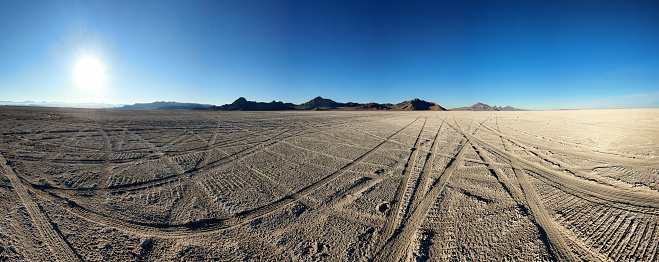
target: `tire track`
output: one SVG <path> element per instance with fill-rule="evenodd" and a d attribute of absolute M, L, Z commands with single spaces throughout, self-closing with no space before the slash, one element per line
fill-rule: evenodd
<path fill-rule="evenodd" d="M 463 132 L 467 136 L 472 140 L 484 146 L 485 149 L 513 162 L 520 167 L 531 171 L 539 175 L 540 178 L 565 192 L 590 201 L 603 204 L 611 205 L 636 212 L 642 212 L 650 214 L 659 214 L 659 193 L 639 192 L 618 189 L 613 187 L 582 179 L 574 176 L 570 176 L 547 168 L 539 164 L 531 162 L 518 156 L 511 152 L 508 152 L 476 136 Z"/>
<path fill-rule="evenodd" d="M 65 141 L 69 142 L 78 140 L 76 135 L 69 137 L 58 137 L 58 139 L 62 139 L 64 141 L 57 143 L 41 140 L 34 140 L 16 135 L 34 135 L 44 133 L 51 134 L 56 134 L 59 132 L 43 132 L 37 131 L 35 132 L 9 133 L 2 134 L 7 137 L 8 137 L 34 144 L 48 145 L 60 148 L 71 148 L 76 150 L 80 150 L 101 152 L 105 152 L 103 148 L 94 148 L 72 145 L 63 144 Z M 86 132 L 90 132 L 97 128 L 90 126 L 85 126 L 85 128 L 77 131 L 65 131 L 68 132 L 77 134 Z"/>
<path fill-rule="evenodd" d="M 624 156 L 612 153 L 606 152 L 596 151 L 598 150 L 591 151 L 584 148 L 567 150 L 556 147 L 549 147 L 545 144 L 535 142 L 524 139 L 518 137 L 514 137 L 497 131 L 492 128 L 481 123 L 480 125 L 484 127 L 487 130 L 494 134 L 505 138 L 509 140 L 514 140 L 525 144 L 534 146 L 540 148 L 546 148 L 552 151 L 561 153 L 569 155 L 573 155 L 583 157 L 591 160 L 595 159 L 602 162 L 611 162 L 611 159 L 615 159 L 616 162 L 618 162 L 635 165 L 641 165 L 654 164 L 656 161 L 646 159 L 642 159 L 636 158 L 632 156 Z M 602 156 L 597 154 L 605 154 L 609 156 Z"/>
<path fill-rule="evenodd" d="M 421 172 L 419 182 L 420 191 L 413 196 L 410 206 L 415 208 L 419 203 L 422 198 L 427 192 L 430 181 L 430 172 L 428 163 L 431 158 L 435 158 L 437 154 L 435 152 L 438 150 L 434 150 L 438 145 L 437 141 L 445 120 L 444 118 L 441 123 L 436 133 L 432 143 L 430 147 L 430 151 L 426 152 L 425 160 Z"/>
<path fill-rule="evenodd" d="M 538 135 L 533 133 L 508 126 L 505 126 L 508 128 L 518 132 L 523 133 L 530 136 L 538 138 L 539 137 L 556 143 L 579 148 L 585 150 L 588 152 L 595 152 L 614 156 L 622 158 L 633 159 L 640 158 L 647 158 L 642 156 L 627 154 L 622 152 L 608 151 L 603 151 L 602 149 L 582 144 L 566 141 L 559 140 L 551 137 Z M 632 130 L 641 131 L 636 129 Z M 630 130 L 629 128 L 624 130 Z M 644 130 L 644 132 L 648 130 Z M 500 130 L 497 131 L 501 132 Z"/>
<path fill-rule="evenodd" d="M 277 140 L 276 138 L 293 129 L 288 129 L 255 146 L 247 148 L 228 156 L 213 162 L 213 166 L 209 164 L 203 167 L 197 169 L 193 168 L 189 170 L 185 171 L 179 166 L 170 160 L 168 165 L 165 161 L 165 164 L 176 173 L 172 175 L 147 181 L 124 184 L 113 186 L 109 186 L 105 188 L 76 188 L 72 189 L 49 186 L 44 186 L 36 185 L 35 187 L 48 192 L 71 193 L 79 193 L 88 194 L 91 192 L 98 194 L 103 194 L 109 192 L 116 192 L 133 191 L 169 183 L 179 179 L 185 174 L 192 175 L 196 172 L 203 172 L 233 161 L 242 159 L 252 154 L 260 148 L 266 147 L 284 139 L 303 133 L 301 132 Z M 164 152 L 156 152 L 151 155 L 150 159 L 163 159 L 164 162 L 167 157 Z M 176 166 L 178 166 L 179 172 L 176 172 Z"/>
<path fill-rule="evenodd" d="M 99 128 L 99 132 L 101 135 L 103 140 L 103 144 L 102 151 L 109 152 L 113 151 L 112 150 L 113 145 L 112 144 L 107 133 L 101 128 Z"/>
<path fill-rule="evenodd" d="M 168 156 L 163 152 L 162 151 L 162 147 L 154 144 L 145 139 L 137 133 L 133 133 L 134 137 L 143 142 L 149 144 L 152 149 L 152 150 L 158 158 L 159 159 L 163 161 L 165 165 L 171 169 L 174 174 L 173 176 L 179 176 L 186 172 Z"/>
<path fill-rule="evenodd" d="M 526 204 L 533 217 L 533 219 L 540 230 L 542 235 L 545 235 L 551 252 L 556 260 L 561 261 L 577 261 L 577 258 L 566 242 L 566 238 L 562 233 L 558 226 L 548 213 L 544 206 L 535 189 L 529 181 L 527 175 L 517 168 L 515 163 L 511 161 L 511 165 L 523 192 L 526 200 Z"/>
<path fill-rule="evenodd" d="M 115 143 L 113 151 L 117 152 L 121 152 L 122 151 L 122 147 L 125 143 L 126 133 L 127 135 L 127 131 L 124 127 L 121 132 L 120 138 L 118 142 L 116 143 Z"/>
<path fill-rule="evenodd" d="M 171 176 L 165 177 L 158 179 L 132 184 L 113 187 L 109 187 L 107 188 L 113 192 L 124 191 L 132 191 L 167 183 L 173 180 L 179 179 L 186 174 L 191 177 L 197 172 L 202 172 L 214 169 L 230 162 L 243 159 L 252 155 L 257 152 L 257 150 L 268 147 L 289 138 L 303 134 L 307 130 L 302 130 L 284 137 L 282 138 L 277 138 L 288 132 L 296 128 L 291 128 L 281 132 L 278 134 L 254 146 L 246 148 L 242 150 L 213 162 L 208 163 L 204 166 L 197 169 L 194 168 L 186 171 L 181 168 L 178 172 Z M 174 161 L 169 160 L 172 165 Z"/>
<path fill-rule="evenodd" d="M 129 191 L 134 191 L 179 181 L 183 175 L 193 176 L 197 172 L 201 172 L 208 171 L 233 161 L 243 159 L 252 155 L 260 148 L 265 148 L 291 137 L 297 136 L 302 134 L 307 130 L 302 130 L 281 138 L 277 138 L 294 129 L 294 127 L 281 132 L 258 144 L 227 156 L 213 162 L 213 165 L 207 164 L 206 166 L 195 169 L 195 168 L 186 171 L 180 170 L 182 173 L 172 175 L 150 180 L 123 184 L 104 188 L 64 188 L 47 185 L 32 185 L 36 188 L 54 193 L 57 192 L 64 194 L 75 194 L 88 195 L 91 193 L 98 194 L 102 194 L 110 192 L 119 193 Z M 165 152 L 156 152 L 151 154 L 144 160 L 153 160 L 163 156 Z M 170 164 L 176 164 L 172 162 Z"/>
<path fill-rule="evenodd" d="M 547 211 L 534 187 L 530 183 L 525 173 L 523 173 L 515 163 L 507 159 L 516 177 L 521 189 L 513 185 L 501 169 L 493 166 L 494 162 L 486 155 L 482 153 L 483 149 L 476 143 L 471 144 L 476 150 L 477 154 L 484 160 L 500 182 L 518 204 L 523 205 L 530 213 L 533 221 L 539 229 L 541 234 L 545 238 L 545 243 L 555 259 L 561 261 L 578 261 L 577 257 L 572 251 L 571 246 L 578 246 L 582 247 L 580 251 L 589 255 L 589 260 L 602 260 L 579 243 L 571 243 L 570 239 L 563 233 L 561 227 L 551 217 Z M 504 138 L 500 136 L 503 147 L 505 151 L 509 151 Z M 495 121 L 498 127 L 498 116 Z"/>
<path fill-rule="evenodd" d="M 623 258 L 620 260 L 627 260 L 631 258 L 629 257 L 636 257 L 636 255 L 638 251 L 638 249 L 641 244 L 643 239 L 646 239 L 646 235 L 648 231 L 649 223 L 650 222 L 647 222 L 642 225 L 644 225 L 643 230 L 641 234 L 635 234 L 633 235 L 640 237 L 635 241 L 636 243 L 629 252 L 627 252 Z"/>
<path fill-rule="evenodd" d="M 250 210 L 241 212 L 231 216 L 216 218 L 206 219 L 180 224 L 149 223 L 129 221 L 113 218 L 86 208 L 67 198 L 54 193 L 48 193 L 39 189 L 32 187 L 38 195 L 59 205 L 82 218 L 95 223 L 111 226 L 129 232 L 151 236 L 167 237 L 174 238 L 206 233 L 233 227 L 264 216 L 274 212 L 296 201 L 303 199 L 308 195 L 349 170 L 379 149 L 393 137 L 405 129 L 418 120 L 417 118 L 391 135 L 379 144 L 350 163 L 331 174 L 314 183 L 269 204 Z"/>
<path fill-rule="evenodd" d="M 0 165 L 1 165 L 5 175 L 10 181 L 12 185 L 19 197 L 22 203 L 26 208 L 32 220 L 34 226 L 38 229 L 42 236 L 45 243 L 47 244 L 56 260 L 61 261 L 81 261 L 81 259 L 73 250 L 68 243 L 63 237 L 60 232 L 54 228 L 50 221 L 46 216 L 37 203 L 33 201 L 27 190 L 13 169 L 8 164 L 4 157 L 0 152 Z"/>
<path fill-rule="evenodd" d="M 403 203 L 406 202 L 404 198 L 407 192 L 407 189 L 413 186 L 409 184 L 416 181 L 410 181 L 412 170 L 418 157 L 418 150 L 416 150 L 419 146 L 421 137 L 427 121 L 427 117 L 426 117 L 416 139 L 415 143 L 410 152 L 401 176 L 402 178 L 396 191 L 394 198 L 391 203 L 391 207 L 389 210 L 388 218 L 379 236 L 375 246 L 378 247 L 383 246 L 390 236 L 394 234 L 395 230 L 406 216 L 405 212 L 409 203 Z"/>
<path fill-rule="evenodd" d="M 375 253 L 374 261 L 398 261 L 404 256 L 409 253 L 408 250 L 414 237 L 417 233 L 431 208 L 435 203 L 439 195 L 444 189 L 448 180 L 463 161 L 463 156 L 466 151 L 469 138 L 465 136 L 455 156 L 451 159 L 438 179 L 433 184 L 429 190 L 414 208 L 411 214 L 405 222 L 390 236 L 385 241 L 384 245 L 379 248 Z"/>
<path fill-rule="evenodd" d="M 574 261 L 580 258 L 588 260 L 607 260 L 600 255 L 593 252 L 587 248 L 577 238 L 570 238 L 563 228 L 555 221 L 551 217 L 542 203 L 539 196 L 529 181 L 527 175 L 520 169 L 519 162 L 506 156 L 502 156 L 510 163 L 523 191 L 527 206 L 532 215 L 534 221 L 541 231 L 541 233 L 547 237 L 549 249 L 557 260 L 570 261 Z M 500 136 L 505 151 L 508 151 L 504 138 Z M 578 251 L 580 255 L 578 256 L 569 250 Z M 496 169 L 492 169 L 497 173 L 502 171 Z M 607 241 L 599 245 L 606 245 Z M 607 235 L 613 235 L 614 231 Z M 479 145 L 474 144 L 477 149 Z M 483 158 L 488 156 L 481 155 Z M 569 205 L 567 203 L 561 206 Z M 489 163 L 491 160 L 486 159 Z M 607 255 L 612 252 L 608 252 Z"/>
<path fill-rule="evenodd" d="M 293 191 L 290 188 L 283 185 L 280 182 L 265 174 L 261 171 L 247 163 L 245 163 L 241 160 L 236 160 L 239 165 L 247 167 L 247 169 L 251 170 L 258 177 L 265 182 L 270 184 L 278 190 L 285 193 L 285 194 L 289 194 Z"/>
<path fill-rule="evenodd" d="M 556 222 L 550 219 L 546 221 L 535 219 L 538 221 L 539 225 L 545 228 L 545 230 L 549 236 L 550 241 L 556 243 L 557 247 L 551 249 L 561 250 L 565 250 L 559 246 L 564 242 L 571 241 L 570 245 L 578 250 L 582 254 L 588 254 L 590 259 L 607 260 L 600 255 L 595 253 L 584 247 L 583 243 L 574 237 L 570 238 L 567 234 L 563 233 L 563 237 L 560 236 L 562 229 Z M 525 192 L 533 189 L 528 180 L 527 176 L 520 171 L 519 162 L 514 158 L 505 156 L 498 154 L 506 159 L 510 162 L 517 177 L 521 184 L 522 188 Z M 571 192 L 568 192 L 561 187 L 554 185 L 557 183 L 551 183 L 551 181 L 547 181 L 552 185 L 561 190 L 578 197 L 578 199 L 584 199 L 590 201 L 588 198 L 583 198 L 583 195 L 579 194 L 575 194 Z M 527 195 L 527 199 L 532 200 L 533 198 L 535 203 L 530 203 L 530 208 L 533 209 L 534 208 L 533 204 L 535 204 L 541 207 L 542 202 L 538 202 L 540 201 L 539 197 L 531 196 L 530 199 L 528 193 Z M 540 209 L 541 217 L 550 217 L 547 215 L 542 213 L 546 212 L 546 210 Z M 545 177 L 552 174 L 543 174 L 535 170 L 538 175 Z M 506 144 L 503 136 L 500 136 L 505 149 L 506 148 Z M 548 222 L 550 224 L 543 225 L 541 224 Z M 550 236 L 555 234 L 559 234 L 554 237 Z M 565 241 L 561 241 L 560 238 L 566 239 Z M 511 143 L 515 142 L 507 138 Z M 495 151 L 498 148 L 491 148 Z M 579 187 L 579 184 L 576 184 L 575 187 Z M 525 188 L 530 188 L 530 190 L 523 189 Z M 637 212 L 640 210 L 631 210 Z M 610 252 L 604 255 L 610 255 Z M 603 201 L 595 201 L 600 203 Z M 575 177 L 574 180 L 579 179 Z M 558 254 L 562 257 L 565 256 Z M 556 239 L 555 241 L 550 239 Z M 515 154 L 510 154 L 513 156 Z M 533 212 L 535 217 L 535 212 Z M 612 232 L 610 235 L 614 234 Z M 597 184 L 601 186 L 603 185 Z"/>
<path fill-rule="evenodd" d="M 423 164 L 421 168 L 422 169 L 418 169 L 419 154 L 420 150 L 417 149 L 421 146 L 417 145 L 413 163 L 411 166 L 410 172 L 408 175 L 408 182 L 406 188 L 405 194 L 402 203 L 402 211 L 400 219 L 403 220 L 407 219 L 409 216 L 409 210 L 414 207 L 413 202 L 417 193 L 419 185 L 420 185 L 424 170 L 426 168 L 428 160 L 431 154 L 428 151 L 423 159 Z M 435 143 L 435 139 L 431 144 L 431 148 Z M 436 139 L 439 132 L 437 132 L 434 138 Z M 424 126 L 425 128 L 425 121 Z"/>
<path fill-rule="evenodd" d="M 216 140 L 219 135 L 217 130 L 212 133 L 212 134 L 207 143 L 207 147 L 203 154 L 203 155 L 200 160 L 196 164 L 194 168 L 197 169 L 203 166 L 205 166 L 208 161 L 208 156 L 213 148 L 213 146 Z"/>
<path fill-rule="evenodd" d="M 571 174 L 585 180 L 589 180 L 597 182 L 599 184 L 610 185 L 612 184 L 607 183 L 605 177 L 601 177 L 597 175 L 584 175 L 574 171 L 579 169 L 579 168 L 570 164 L 553 157 L 544 153 L 539 150 L 533 148 L 508 139 L 505 139 L 511 143 L 512 144 L 524 149 L 525 151 L 529 152 L 539 158 L 540 160 L 556 166 L 560 170 Z M 505 140 L 501 136 L 502 141 Z M 628 184 L 630 183 L 624 182 Z"/>
<path fill-rule="evenodd" d="M 103 181 L 107 181 L 108 178 L 112 176 L 112 170 L 111 172 L 112 167 L 110 159 L 111 155 L 113 152 L 113 146 L 109 137 L 105 130 L 103 128 L 99 128 L 99 132 L 100 132 L 103 138 L 104 143 L 103 144 L 103 151 L 105 151 L 102 156 L 101 169 L 98 175 L 98 180 Z"/>
<path fill-rule="evenodd" d="M 395 260 L 399 260 L 408 254 L 413 241 L 413 236 L 416 236 L 422 224 L 439 195 L 445 187 L 448 180 L 457 167 L 463 164 L 464 160 L 463 156 L 469 143 L 469 138 L 463 135 L 464 140 L 461 143 L 456 156 L 452 158 L 440 176 L 434 183 L 431 188 L 423 197 L 417 206 L 415 206 L 413 212 L 387 240 L 387 242 L 376 252 L 374 261 L 386 261 L 391 259 Z M 480 123 L 487 121 L 492 116 L 489 116 Z M 473 134 L 477 132 L 479 128 L 478 127 L 473 130 Z M 456 126 L 458 125 L 457 120 L 453 117 Z M 451 126 L 447 121 L 446 124 Z"/>

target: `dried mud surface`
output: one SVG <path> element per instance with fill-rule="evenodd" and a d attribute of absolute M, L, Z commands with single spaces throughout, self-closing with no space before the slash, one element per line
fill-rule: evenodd
<path fill-rule="evenodd" d="M 524 112 L 220 112 L 198 111 L 122 111 L 13 107 L 2 107 L 0 117 L 0 261 L 446 261 L 480 261 L 503 260 L 530 261 L 659 261 L 659 113 L 658 109 Z"/>

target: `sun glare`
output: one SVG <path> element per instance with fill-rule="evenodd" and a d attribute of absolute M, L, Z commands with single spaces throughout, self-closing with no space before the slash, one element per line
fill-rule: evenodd
<path fill-rule="evenodd" d="M 99 89 L 102 85 L 105 80 L 105 70 L 102 64 L 96 57 L 90 56 L 85 56 L 80 59 L 77 63 L 75 67 L 74 73 L 74 77 L 76 82 L 81 88 L 88 89 Z"/>

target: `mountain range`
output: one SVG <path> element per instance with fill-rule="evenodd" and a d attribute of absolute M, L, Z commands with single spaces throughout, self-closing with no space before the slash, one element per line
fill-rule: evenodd
<path fill-rule="evenodd" d="M 84 103 L 78 104 L 72 103 L 42 102 L 26 101 L 22 102 L 0 101 L 0 105 L 46 106 L 47 107 L 68 107 L 91 108 L 107 108 L 117 110 L 206 110 L 229 111 L 271 111 L 294 110 L 338 110 L 342 111 L 363 110 L 384 110 L 407 111 L 427 110 L 438 111 L 447 111 L 447 109 L 433 102 L 426 101 L 416 98 L 396 104 L 386 103 L 381 104 L 373 102 L 369 103 L 360 103 L 352 102 L 342 103 L 327 99 L 319 96 L 301 104 L 286 103 L 281 101 L 263 102 L 249 101 L 243 97 L 239 98 L 232 103 L 219 106 L 207 104 L 157 101 L 150 103 L 138 103 L 131 105 L 118 105 L 106 104 Z M 504 107 L 490 106 L 479 102 L 471 106 L 449 109 L 452 111 L 519 111 L 524 109 L 519 109 L 508 106 Z"/>
<path fill-rule="evenodd" d="M 263 102 L 247 101 L 244 97 L 240 97 L 231 104 L 226 104 L 218 107 L 213 105 L 209 110 L 234 111 L 272 111 L 291 110 L 295 110 L 294 104 L 290 103 L 284 103 L 280 101 L 273 101 L 269 103 Z"/>
<path fill-rule="evenodd" d="M 509 106 L 503 107 L 491 106 L 479 102 L 471 106 L 467 107 L 463 107 L 451 109 L 453 111 L 525 111 L 524 109 L 520 109 Z"/>
<path fill-rule="evenodd" d="M 366 104 L 352 102 L 342 103 L 328 99 L 319 96 L 301 104 L 285 103 L 280 101 L 264 102 L 249 101 L 242 96 L 230 104 L 220 106 L 192 103 L 164 102 L 160 101 L 151 103 L 141 103 L 115 108 L 121 110 L 165 110 L 180 109 L 203 110 L 232 111 L 271 111 L 294 110 L 338 110 L 342 111 L 363 110 L 384 110 L 407 111 L 420 111 L 424 110 L 437 111 L 446 111 L 448 110 L 434 102 L 425 101 L 417 98 L 396 104 L 364 103 Z M 468 107 L 463 107 L 451 109 L 457 111 L 516 111 L 523 110 L 508 106 L 504 107 L 491 106 L 482 103 L 478 103 Z"/>
<path fill-rule="evenodd" d="M 277 102 L 273 101 L 269 103 L 249 101 L 242 97 L 232 103 L 217 107 L 211 107 L 210 110 L 237 111 L 264 111 L 287 110 L 375 110 L 396 110 L 401 111 L 424 110 L 446 111 L 446 109 L 435 103 L 422 100 L 416 98 L 412 100 L 406 101 L 396 104 L 386 104 L 370 103 L 364 104 L 352 102 L 344 103 L 340 103 L 330 99 L 323 98 L 319 96 L 305 103 L 297 105 L 290 103 Z"/>
<path fill-rule="evenodd" d="M 204 110 L 213 107 L 213 105 L 193 103 L 166 102 L 164 101 L 158 101 L 150 103 L 138 103 L 131 105 L 125 105 L 121 107 L 111 108 L 118 110 L 172 110 L 183 109 L 200 110 Z"/>

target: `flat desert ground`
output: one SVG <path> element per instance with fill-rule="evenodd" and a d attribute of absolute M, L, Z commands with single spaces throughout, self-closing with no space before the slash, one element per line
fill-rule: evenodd
<path fill-rule="evenodd" d="M 119 111 L 22 107 L 1 107 L 0 118 L 0 260 L 19 261 L 444 261 L 581 261 L 658 261 L 659 249 L 659 109 L 497 112 L 336 112 L 310 112 Z"/>

